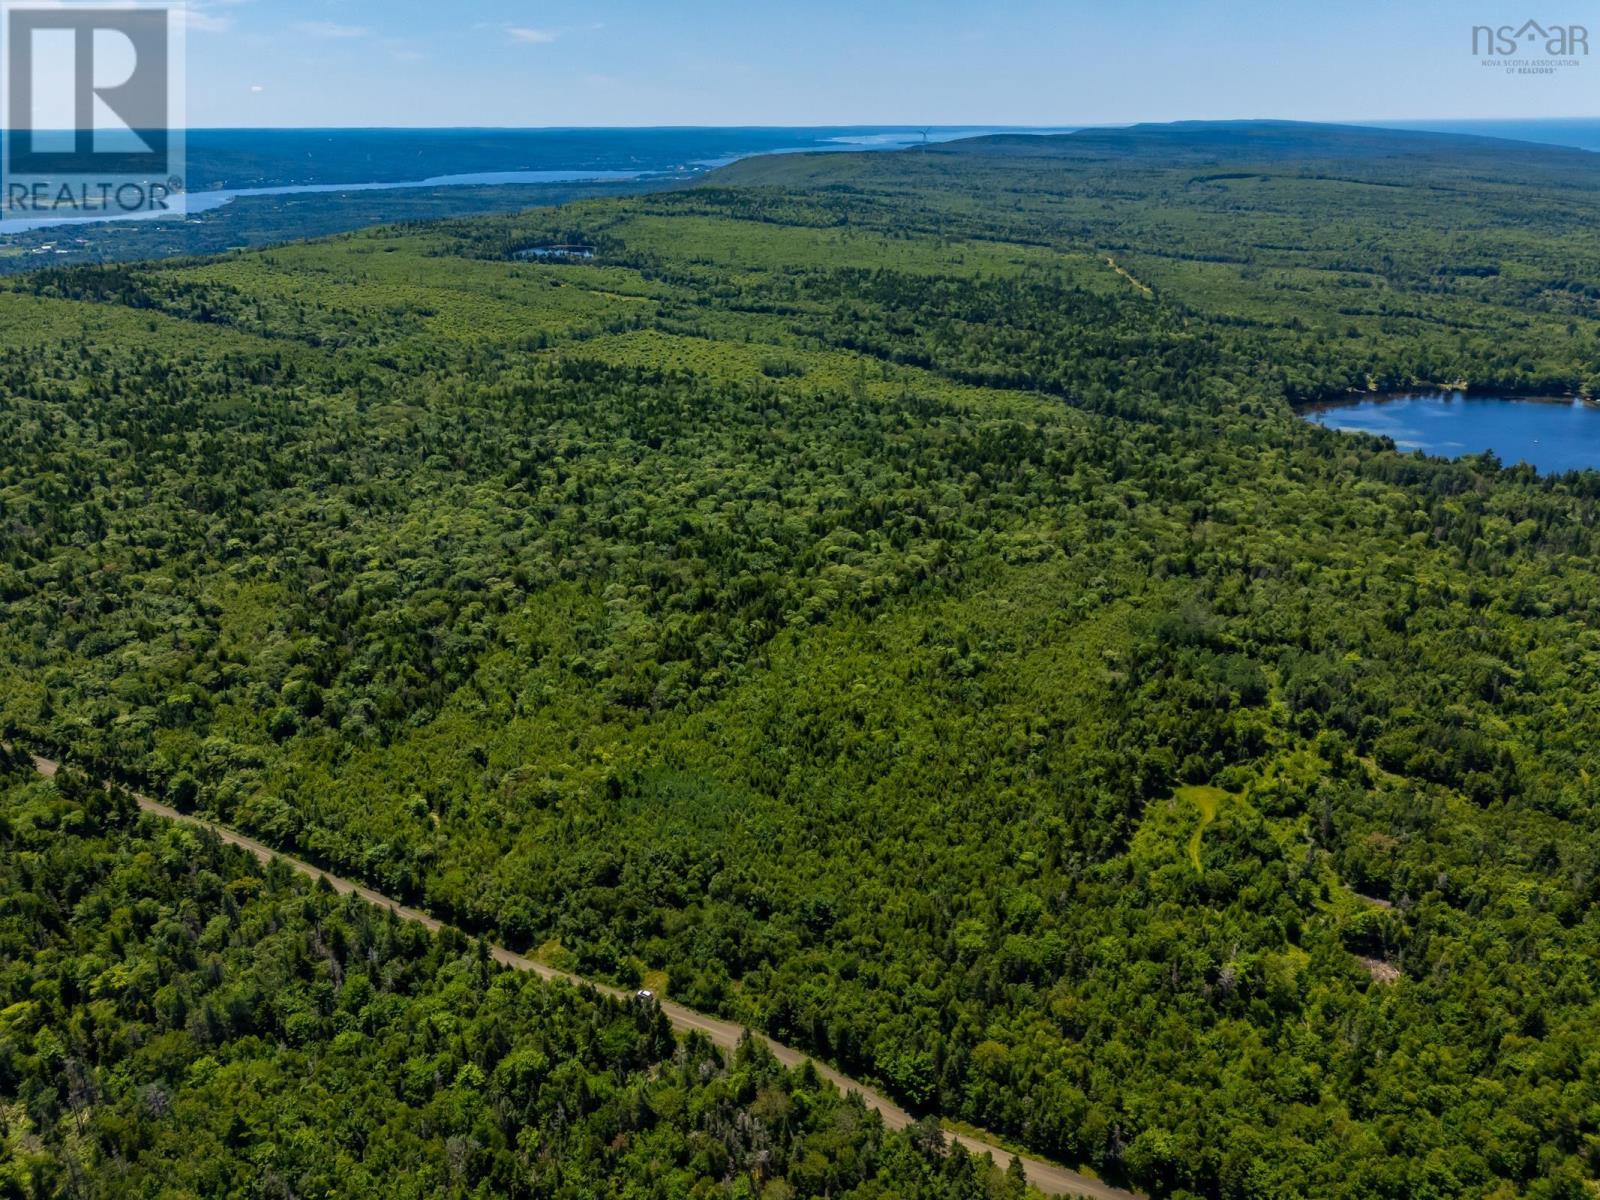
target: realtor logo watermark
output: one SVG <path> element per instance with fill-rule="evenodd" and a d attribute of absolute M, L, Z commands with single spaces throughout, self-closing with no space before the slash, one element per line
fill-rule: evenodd
<path fill-rule="evenodd" d="M 181 214 L 184 186 L 183 15 L 181 3 L 153 0 L 87 4 L 63 0 L 0 0 L 0 106 L 3 110 L 3 146 L 0 150 L 0 231 L 7 222 Z"/>
<path fill-rule="evenodd" d="M 1589 32 L 1586 26 L 1577 24 L 1543 23 L 1529 18 L 1524 22 L 1496 26 L 1476 25 L 1472 27 L 1472 51 L 1484 67 L 1500 70 L 1507 74 L 1548 75 L 1580 66 L 1589 53 Z"/>

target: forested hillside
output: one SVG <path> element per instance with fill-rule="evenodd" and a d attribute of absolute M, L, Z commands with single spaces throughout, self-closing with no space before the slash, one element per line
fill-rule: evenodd
<path fill-rule="evenodd" d="M 658 1008 L 537 982 L 490 965 L 482 945 L 456 935 L 432 937 L 354 899 L 342 898 L 193 831 L 139 819 L 129 804 L 67 775 L 45 784 L 19 761 L 0 775 L 0 1196 L 246 1196 L 745 1197 L 763 1200 L 816 1196 L 1023 1200 L 1023 1183 L 959 1151 L 941 1152 L 936 1130 L 886 1135 L 880 1120 L 806 1071 L 786 1072 L 752 1042 L 727 1065 L 704 1040 L 676 1043 Z"/>
<path fill-rule="evenodd" d="M 1584 1197 L 1600 1173 L 1599 798 L 1600 473 L 1544 478 L 1486 457 L 1445 464 L 1301 423 L 1295 402 L 1420 381 L 1586 393 L 1600 372 L 1600 173 L 1566 151 L 1510 158 L 1434 136 L 1271 144 L 1195 129 L 1180 149 L 1128 139 L 742 163 L 701 189 L 524 215 L 365 233 L 204 262 L 37 273 L 0 295 L 0 722 L 6 735 L 146 787 L 553 961 L 747 1020 L 883 1085 L 915 1109 L 973 1122 L 1164 1197 Z M 518 257 L 557 244 L 593 249 L 583 261 Z"/>

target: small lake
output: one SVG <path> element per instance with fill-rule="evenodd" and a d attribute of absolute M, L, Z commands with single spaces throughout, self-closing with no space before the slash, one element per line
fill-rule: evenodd
<path fill-rule="evenodd" d="M 514 252 L 513 257 L 522 260 L 593 260 L 596 254 L 591 247 L 577 246 L 551 246 L 549 247 L 531 247 Z"/>
<path fill-rule="evenodd" d="M 1390 437 L 1401 450 L 1421 450 L 1430 455 L 1451 458 L 1493 450 L 1506 466 L 1525 461 L 1547 475 L 1600 466 L 1600 405 L 1567 399 L 1517 398 L 1472 395 L 1462 392 L 1438 392 L 1414 395 L 1363 398 L 1315 406 L 1304 413 L 1306 419 L 1330 428 Z"/>

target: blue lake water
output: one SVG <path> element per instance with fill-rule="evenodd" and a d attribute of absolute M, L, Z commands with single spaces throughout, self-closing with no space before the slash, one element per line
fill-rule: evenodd
<path fill-rule="evenodd" d="M 1584 401 L 1476 396 L 1458 391 L 1380 398 L 1367 398 L 1318 406 L 1305 412 L 1306 419 L 1330 428 L 1390 437 L 1401 450 L 1421 450 L 1430 455 L 1450 458 L 1493 450 L 1506 465 L 1527 462 L 1542 472 L 1555 474 L 1587 468 L 1600 468 L 1600 405 Z"/>

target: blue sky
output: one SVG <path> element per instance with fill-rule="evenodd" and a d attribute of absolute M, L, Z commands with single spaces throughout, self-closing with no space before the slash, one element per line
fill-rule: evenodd
<path fill-rule="evenodd" d="M 1360 119 L 1600 116 L 1600 10 L 1574 0 L 1511 0 L 1400 0 L 1396 3 L 1343 0 L 1212 3 L 1196 0 L 953 2 L 949 0 L 793 0 L 789 3 L 715 0 L 555 0 L 190 0 L 189 121 L 195 126 L 817 124 L 1073 124 L 1204 118 Z M 1592 21 L 1598 38 L 1594 60 L 1546 77 L 1511 76 L 1471 55 L 1472 24 L 1522 24 L 1531 14 L 1548 23 Z"/>

